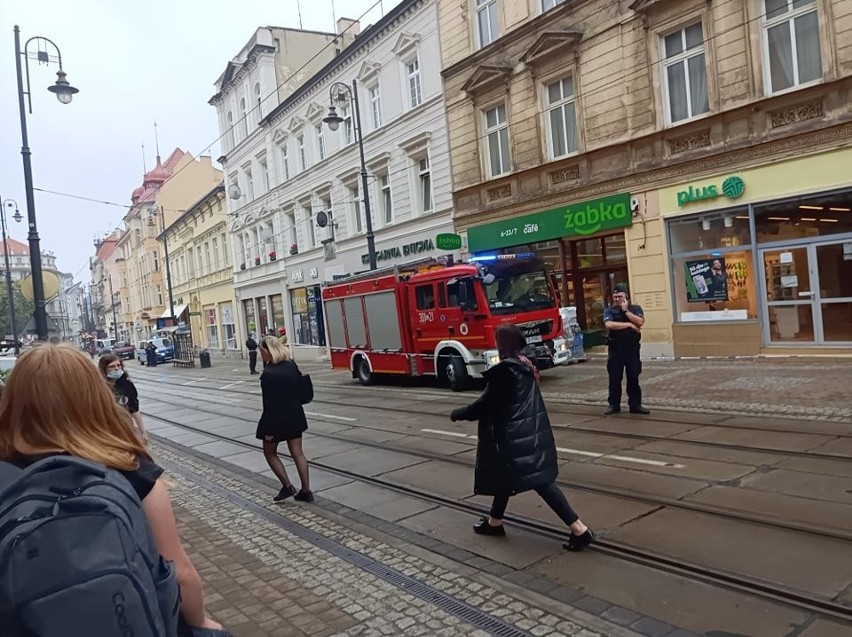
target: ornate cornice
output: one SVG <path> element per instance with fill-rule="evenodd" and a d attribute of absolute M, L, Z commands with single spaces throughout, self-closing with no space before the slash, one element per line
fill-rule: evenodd
<path fill-rule="evenodd" d="M 669 186 L 674 181 L 693 178 L 697 175 L 750 168 L 757 162 L 768 158 L 783 159 L 792 154 L 800 156 L 852 145 L 852 123 L 846 123 L 837 126 L 735 150 L 726 151 L 700 159 L 696 159 L 627 176 L 579 185 L 575 188 L 551 193 L 541 197 L 531 198 L 519 203 L 463 213 L 455 217 L 458 229 L 465 230 L 471 226 L 523 213 L 528 210 L 546 209 L 563 204 L 567 200 L 581 201 L 612 193 L 654 189 Z M 491 185 L 478 184 L 469 188 L 454 192 L 454 196 L 484 191 Z M 550 166 L 542 165 L 534 170 L 546 172 Z"/>

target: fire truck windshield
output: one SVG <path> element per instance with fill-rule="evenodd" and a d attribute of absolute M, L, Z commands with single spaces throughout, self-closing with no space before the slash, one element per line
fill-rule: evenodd
<path fill-rule="evenodd" d="M 548 281 L 548 276 L 541 261 L 537 259 L 488 264 L 488 272 L 495 278 L 489 283 L 483 283 L 487 300 L 492 314 L 498 315 L 554 308 L 556 303 Z"/>

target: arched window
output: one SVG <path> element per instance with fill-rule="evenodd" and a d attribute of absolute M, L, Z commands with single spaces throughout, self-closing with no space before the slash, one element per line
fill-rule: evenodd
<path fill-rule="evenodd" d="M 226 115 L 226 124 L 225 137 L 227 149 L 228 150 L 232 149 L 234 145 L 234 129 L 233 131 L 234 124 L 233 119 L 233 115 L 232 111 L 228 111 Z"/>
<path fill-rule="evenodd" d="M 256 113 L 256 118 L 258 122 L 262 119 L 263 115 L 262 110 L 262 100 L 260 83 L 256 82 L 254 88 L 255 96 L 257 112 Z"/>
<path fill-rule="evenodd" d="M 242 97 L 240 101 L 241 119 L 241 123 L 242 139 L 246 138 L 248 135 L 247 112 L 246 99 Z"/>

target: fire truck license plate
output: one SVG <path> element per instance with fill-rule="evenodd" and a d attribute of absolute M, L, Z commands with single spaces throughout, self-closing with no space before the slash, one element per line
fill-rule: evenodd
<path fill-rule="evenodd" d="M 526 336 L 526 339 L 527 343 L 538 343 L 542 342 L 542 336 L 539 334 L 535 335 L 532 335 Z"/>

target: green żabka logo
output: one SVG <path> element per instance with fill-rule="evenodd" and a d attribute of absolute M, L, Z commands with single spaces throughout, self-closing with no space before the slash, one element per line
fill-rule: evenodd
<path fill-rule="evenodd" d="M 627 205 L 623 203 L 607 204 L 604 200 L 593 204 L 587 204 L 582 208 L 567 208 L 564 213 L 564 228 L 580 235 L 590 235 L 599 231 L 605 223 L 627 218 L 630 214 Z"/>
<path fill-rule="evenodd" d="M 685 190 L 677 192 L 677 200 L 678 206 L 683 206 L 689 203 L 704 200 L 711 200 L 723 195 L 733 200 L 743 196 L 745 189 L 745 182 L 740 176 L 730 176 L 723 181 L 721 185 L 721 189 L 715 185 L 697 186 L 690 186 Z"/>

